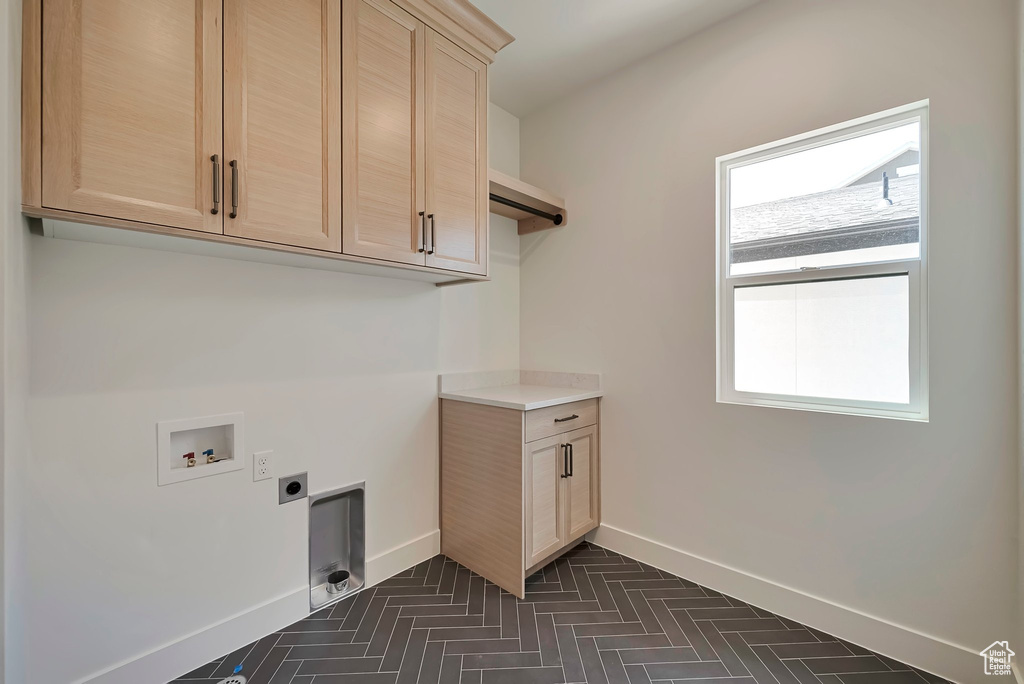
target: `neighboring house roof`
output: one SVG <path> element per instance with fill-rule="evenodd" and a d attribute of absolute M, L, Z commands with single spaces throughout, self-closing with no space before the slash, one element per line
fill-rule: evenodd
<path fill-rule="evenodd" d="M 850 176 L 847 180 L 840 184 L 840 187 L 846 187 L 854 185 L 861 180 L 894 161 L 908 152 L 915 152 L 919 154 L 915 156 L 919 159 L 919 155 L 920 149 L 918 144 L 914 142 L 908 142 L 894 150 L 884 158 L 879 160 Z"/>
<path fill-rule="evenodd" d="M 915 242 L 918 238 L 920 208 L 919 175 L 889 179 L 889 204 L 883 201 L 882 182 L 843 187 L 838 189 L 733 209 L 731 213 L 730 230 L 734 263 Z"/>

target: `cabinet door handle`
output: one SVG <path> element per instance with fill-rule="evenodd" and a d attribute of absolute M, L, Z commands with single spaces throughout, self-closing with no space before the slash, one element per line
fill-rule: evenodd
<path fill-rule="evenodd" d="M 572 477 L 574 472 L 574 451 L 573 444 L 567 444 L 568 448 L 569 458 L 568 473 L 568 477 Z"/>
<path fill-rule="evenodd" d="M 420 218 L 421 226 L 421 237 L 420 246 L 417 252 L 421 253 L 425 252 L 427 238 L 426 235 L 426 223 L 425 212 L 421 211 L 418 214 Z"/>
<path fill-rule="evenodd" d="M 232 210 L 228 217 L 233 219 L 237 217 L 238 195 L 238 171 L 237 160 L 233 160 L 230 162 L 231 172 L 231 198 Z"/>
<path fill-rule="evenodd" d="M 430 222 L 430 248 L 427 252 L 427 254 L 434 254 L 436 247 L 436 238 L 435 225 L 434 214 L 430 213 L 427 217 Z"/>
<path fill-rule="evenodd" d="M 560 477 L 564 479 L 568 477 L 569 467 L 569 444 L 562 444 L 563 458 L 563 472 Z"/>
<path fill-rule="evenodd" d="M 215 215 L 219 213 L 219 206 L 221 199 L 221 176 L 219 155 L 215 154 L 210 158 L 213 164 L 213 207 L 210 213 Z"/>
<path fill-rule="evenodd" d="M 554 419 L 554 423 L 558 423 L 566 422 L 577 419 L 580 417 L 576 414 L 571 415 L 571 416 L 563 418 L 558 418 Z"/>

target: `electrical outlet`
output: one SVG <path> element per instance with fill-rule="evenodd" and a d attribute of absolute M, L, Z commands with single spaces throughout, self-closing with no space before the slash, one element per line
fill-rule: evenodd
<path fill-rule="evenodd" d="M 273 451 L 270 450 L 253 453 L 253 481 L 259 481 L 273 478 L 273 463 L 272 459 Z"/>

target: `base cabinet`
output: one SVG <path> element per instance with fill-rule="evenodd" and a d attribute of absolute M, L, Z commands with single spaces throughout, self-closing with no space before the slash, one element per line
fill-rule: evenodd
<path fill-rule="evenodd" d="M 596 450 L 597 426 L 595 425 L 525 444 L 525 513 L 526 567 L 530 568 L 543 562 L 561 549 L 597 526 Z"/>
<path fill-rule="evenodd" d="M 525 524 L 526 566 L 531 566 L 542 561 L 566 544 L 566 537 L 563 523 L 565 498 L 561 440 L 556 436 L 525 445 Z"/>
<path fill-rule="evenodd" d="M 528 412 L 451 400 L 441 401 L 441 552 L 511 593 L 523 598 L 527 576 L 565 551 L 600 523 L 599 406 L 597 398 Z M 568 423 L 573 429 L 561 428 Z"/>
<path fill-rule="evenodd" d="M 568 476 L 563 480 L 564 496 L 564 514 L 565 538 L 567 542 L 574 540 L 596 527 L 598 522 L 597 503 L 599 492 L 596 486 L 597 460 L 597 427 L 594 426 L 566 433 L 564 447 L 569 453 L 569 465 Z"/>

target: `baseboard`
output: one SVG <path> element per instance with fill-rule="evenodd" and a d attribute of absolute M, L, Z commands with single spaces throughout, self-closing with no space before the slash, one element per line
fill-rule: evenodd
<path fill-rule="evenodd" d="M 186 672 L 306 617 L 309 613 L 309 587 L 302 586 L 274 599 L 202 629 L 156 649 L 116 664 L 102 671 L 78 680 L 74 684 L 133 684 L 170 681 Z M 439 553 L 440 531 L 435 530 L 367 560 L 367 586 L 371 586 Z"/>
<path fill-rule="evenodd" d="M 602 523 L 599 528 L 587 537 L 596 544 L 672 573 L 788 618 L 805 624 L 900 661 L 957 682 L 973 682 L 983 678 L 983 660 L 974 650 L 800 591 L 747 573 Z"/>
<path fill-rule="evenodd" d="M 309 611 L 309 587 L 300 587 L 284 595 L 195 632 L 171 643 L 115 665 L 102 672 L 78 680 L 75 684 L 138 684 L 142 682 L 165 682 L 170 681 L 193 669 L 305 617 Z"/>
<path fill-rule="evenodd" d="M 395 547 L 368 560 L 366 565 L 367 585 L 371 586 L 436 555 L 440 553 L 440 530 L 435 530 L 415 539 Z"/>

